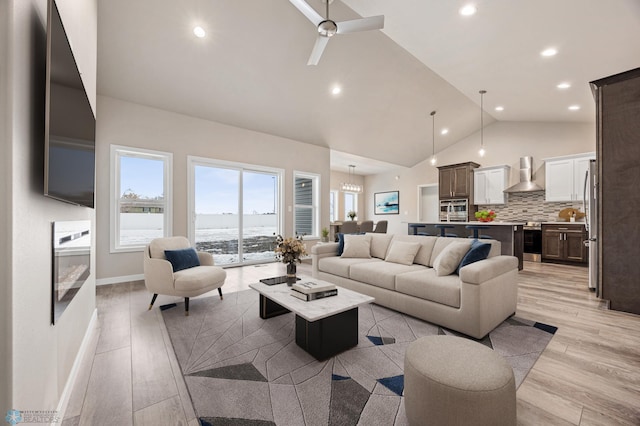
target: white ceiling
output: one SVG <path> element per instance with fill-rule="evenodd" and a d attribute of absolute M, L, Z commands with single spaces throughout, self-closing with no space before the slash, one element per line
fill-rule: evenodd
<path fill-rule="evenodd" d="M 432 127 L 429 112 L 436 109 L 436 129 L 451 129 L 445 137 L 436 132 L 436 152 L 480 129 L 479 90 L 485 88 L 485 126 L 495 120 L 520 121 L 594 121 L 595 111 L 588 81 L 640 67 L 640 2 L 636 0 L 477 0 L 478 14 L 462 18 L 457 11 L 466 2 L 450 0 L 345 0 L 331 3 L 331 18 L 338 21 L 380 14 L 385 14 L 385 30 L 333 36 L 317 67 L 305 65 L 317 35 L 314 26 L 287 0 L 100 0 L 98 14 L 98 94 L 332 148 L 332 168 L 347 172 L 347 164 L 356 164 L 357 174 L 368 174 L 380 170 L 412 166 L 431 155 Z M 541 58 L 540 51 L 553 45 L 560 52 L 555 57 Z M 191 30 L 198 24 L 208 32 L 204 39 L 195 38 Z M 311 5 L 324 16 L 322 0 L 308 0 Z M 564 80 L 573 86 L 561 92 L 554 86 Z M 334 97 L 329 90 L 339 83 L 343 93 Z M 568 111 L 569 104 L 582 107 L 577 111 Z M 505 111 L 495 112 L 494 106 L 503 104 Z"/>

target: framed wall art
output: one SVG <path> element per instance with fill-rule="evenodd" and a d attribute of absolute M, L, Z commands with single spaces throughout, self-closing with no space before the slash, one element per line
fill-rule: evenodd
<path fill-rule="evenodd" d="M 374 214 L 377 215 L 395 214 L 399 214 L 399 191 L 390 191 L 386 192 L 374 193 Z"/>

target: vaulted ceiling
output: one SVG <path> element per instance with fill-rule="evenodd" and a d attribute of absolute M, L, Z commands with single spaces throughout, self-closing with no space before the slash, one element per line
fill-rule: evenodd
<path fill-rule="evenodd" d="M 100 0 L 98 14 L 98 93 L 146 105 L 331 148 L 339 170 L 340 157 L 347 163 L 356 156 L 371 158 L 374 165 L 412 166 L 431 155 L 432 129 L 430 111 L 436 110 L 436 152 L 480 129 L 479 89 L 488 90 L 484 98 L 485 126 L 495 120 L 520 121 L 594 121 L 595 111 L 588 81 L 640 66 L 640 2 L 633 0 L 476 0 L 477 14 L 465 17 L 457 12 L 466 2 L 450 0 L 337 0 L 330 3 L 331 19 L 340 21 L 381 14 L 385 15 L 385 30 L 333 36 L 317 66 L 306 65 L 317 34 L 315 27 L 287 0 Z M 309 4 L 324 16 L 323 0 L 308 0 Z M 539 52 L 549 47 L 557 48 L 557 56 L 543 57 Z M 198 39 L 193 33 L 195 25 L 204 28 L 207 36 Z M 561 90 L 556 86 L 563 81 L 572 86 Z M 337 84 L 343 89 L 339 95 L 331 94 Z M 450 129 L 448 134 L 440 135 L 442 128 Z M 567 109 L 574 104 L 579 110 Z"/>

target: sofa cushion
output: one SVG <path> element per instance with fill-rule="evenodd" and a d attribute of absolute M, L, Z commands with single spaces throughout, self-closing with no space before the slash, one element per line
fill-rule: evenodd
<path fill-rule="evenodd" d="M 389 245 L 393 237 L 393 234 L 367 233 L 366 235 L 371 237 L 371 242 L 370 251 L 371 256 L 376 258 L 385 259 Z"/>
<path fill-rule="evenodd" d="M 367 263 L 382 262 L 381 259 L 351 258 L 329 256 L 329 257 L 320 258 L 318 261 L 318 269 L 319 271 L 335 275 L 346 278 L 349 278 L 350 266 L 361 263 Z"/>
<path fill-rule="evenodd" d="M 391 290 L 395 290 L 395 280 L 397 275 L 407 272 L 427 269 L 423 266 L 414 264 L 409 266 L 388 262 L 381 261 L 373 263 L 362 263 L 354 264 L 350 267 L 349 278 L 358 281 L 379 287 L 385 288 Z"/>
<path fill-rule="evenodd" d="M 371 240 L 370 236 L 364 235 L 353 235 L 349 234 L 344 236 L 344 250 L 341 257 L 350 258 L 371 258 L 370 251 L 370 244 Z"/>
<path fill-rule="evenodd" d="M 180 291 L 196 291 L 208 288 L 209 287 L 215 288 L 220 286 L 224 283 L 226 276 L 226 272 L 223 268 L 216 266 L 200 266 L 193 268 L 185 269 L 175 273 L 174 276 L 174 282 L 175 290 Z"/>
<path fill-rule="evenodd" d="M 166 250 L 174 250 L 187 248 L 192 247 L 188 239 L 182 236 L 175 236 L 173 237 L 158 238 L 151 241 L 149 245 L 149 249 L 150 257 L 160 259 L 166 259 L 164 252 Z"/>
<path fill-rule="evenodd" d="M 460 308 L 460 279 L 457 275 L 437 276 L 434 269 L 428 268 L 428 269 L 400 274 L 396 278 L 396 291 L 412 296 L 442 304 L 456 308 Z"/>
<path fill-rule="evenodd" d="M 471 240 L 459 240 L 448 245 L 443 249 L 435 260 L 433 268 L 435 269 L 436 275 L 441 276 L 449 275 L 455 272 L 463 257 L 468 251 L 472 244 Z"/>
<path fill-rule="evenodd" d="M 421 247 L 420 243 L 416 242 L 393 241 L 391 245 L 385 258 L 385 261 L 390 262 L 397 263 L 405 265 L 409 265 L 413 264 L 416 255 L 418 251 Z"/>
<path fill-rule="evenodd" d="M 459 274 L 461 268 L 465 266 L 487 258 L 490 252 L 492 246 L 488 243 L 483 242 L 479 240 L 474 240 L 469 250 L 462 259 L 460 263 L 457 268 L 456 273 Z"/>

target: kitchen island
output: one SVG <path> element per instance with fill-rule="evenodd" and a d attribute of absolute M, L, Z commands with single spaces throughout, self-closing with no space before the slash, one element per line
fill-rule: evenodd
<path fill-rule="evenodd" d="M 414 222 L 408 224 L 408 234 L 417 234 L 439 236 L 442 231 L 434 226 L 439 225 L 449 225 L 454 227 L 445 230 L 447 234 L 455 234 L 459 237 L 463 237 L 473 236 L 473 230 L 465 227 L 469 225 L 478 225 L 491 227 L 487 229 L 480 230 L 480 235 L 489 236 L 501 242 L 501 254 L 514 256 L 518 258 L 518 266 L 519 270 L 523 270 L 523 250 L 524 246 L 523 227 L 524 224 L 520 222 L 485 222 L 474 221 L 470 222 L 430 222 L 426 223 Z"/>

